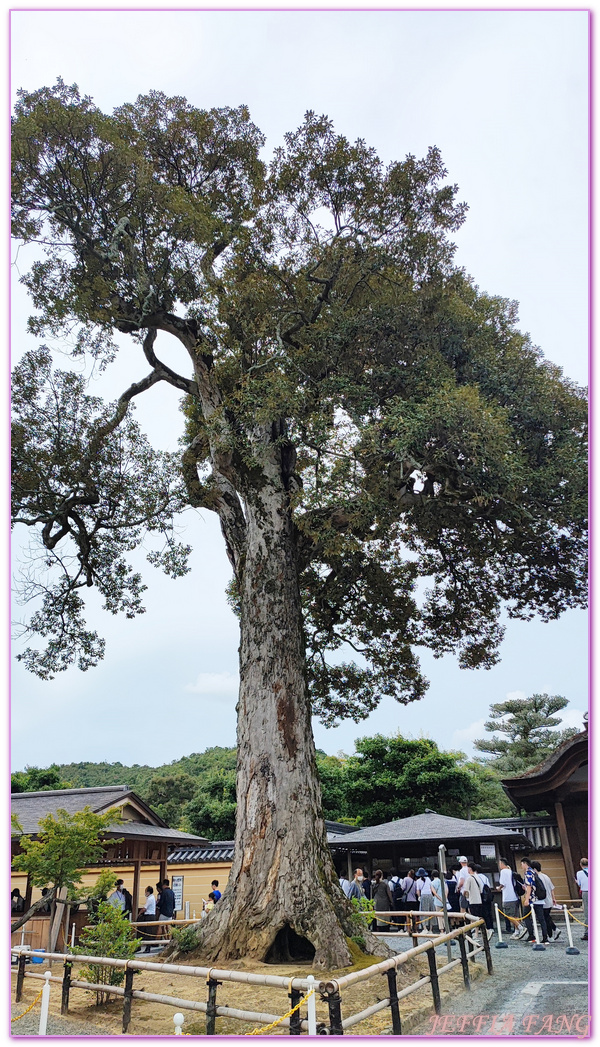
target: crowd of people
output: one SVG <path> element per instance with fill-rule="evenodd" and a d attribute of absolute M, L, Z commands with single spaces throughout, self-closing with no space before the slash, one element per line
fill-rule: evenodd
<path fill-rule="evenodd" d="M 506 933 L 514 940 L 536 941 L 536 929 L 543 944 L 558 940 L 561 934 L 552 917 L 552 910 L 556 905 L 555 886 L 538 861 L 525 857 L 520 860 L 521 873 L 512 870 L 507 860 L 499 858 L 499 883 L 495 885 L 477 863 L 463 855 L 443 876 L 438 869 L 409 869 L 403 878 L 393 869 L 386 878 L 380 869 L 374 870 L 372 880 L 363 868 L 356 868 L 351 882 L 343 874 L 338 881 L 347 898 L 373 900 L 376 917 L 371 925 L 372 929 L 390 933 L 407 929 L 408 917 L 399 914 L 411 911 L 436 914 L 427 922 L 444 931 L 444 898 L 448 912 L 466 912 L 484 920 L 486 933 L 490 939 L 494 933 L 493 902 L 503 913 Z M 584 857 L 575 878 L 583 901 L 585 932 L 582 940 L 587 940 L 588 861 Z M 425 921 L 418 923 L 418 930 L 424 929 Z M 385 918 L 387 912 L 395 915 Z"/>

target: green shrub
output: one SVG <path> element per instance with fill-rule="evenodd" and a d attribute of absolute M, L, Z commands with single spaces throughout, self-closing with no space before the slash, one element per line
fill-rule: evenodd
<path fill-rule="evenodd" d="M 195 926 L 181 927 L 183 928 L 172 927 L 172 937 L 179 951 L 184 954 L 193 951 L 198 945 L 198 939 Z"/>
<path fill-rule="evenodd" d="M 350 900 L 353 912 L 350 917 L 350 922 L 357 935 L 360 936 L 363 931 L 369 927 L 373 919 L 373 913 L 375 909 L 375 902 L 365 897 L 359 899 L 352 897 Z"/>
<path fill-rule="evenodd" d="M 141 939 L 134 937 L 134 930 L 129 921 L 123 914 L 121 909 L 108 902 L 101 902 L 98 907 L 95 922 L 83 929 L 79 939 L 80 944 L 73 951 L 79 954 L 124 959 L 131 959 L 142 943 Z M 90 964 L 80 970 L 81 979 L 97 984 L 113 986 L 121 985 L 126 974 L 123 968 Z M 101 1005 L 111 995 L 96 989 L 96 1004 Z"/>

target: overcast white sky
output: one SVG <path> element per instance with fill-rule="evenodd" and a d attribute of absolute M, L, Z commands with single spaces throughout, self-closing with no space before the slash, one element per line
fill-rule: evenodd
<path fill-rule="evenodd" d="M 521 326 L 574 381 L 587 383 L 587 13 L 583 11 L 134 11 L 37 11 L 12 13 L 12 87 L 32 90 L 61 78 L 76 83 L 106 111 L 152 88 L 183 95 L 199 107 L 246 104 L 267 138 L 267 152 L 278 144 L 286 130 L 297 128 L 307 108 L 328 114 L 348 138 L 363 137 L 388 161 L 439 145 L 450 175 L 471 208 L 458 238 L 458 259 L 485 290 L 520 301 Z M 194 546 L 191 575 L 174 583 L 148 567 L 147 613 L 132 622 L 96 613 L 96 621 L 108 644 L 105 662 L 85 675 L 73 669 L 44 685 L 13 662 L 13 768 L 82 759 L 158 764 L 213 745 L 234 745 L 237 672 L 237 623 L 227 607 L 223 591 L 230 574 L 216 518 L 189 512 L 187 538 Z M 493 671 L 459 671 L 454 659 L 422 657 L 432 684 L 424 700 L 405 708 L 387 699 L 367 721 L 327 730 L 315 723 L 316 744 L 327 752 L 352 751 L 355 737 L 380 732 L 426 733 L 445 747 L 467 748 L 480 733 L 490 704 L 513 694 L 558 693 L 570 699 L 567 722 L 579 727 L 587 704 L 587 620 L 584 612 L 568 612 L 557 623 L 510 623 L 499 664 Z M 139 401 L 137 416 L 158 446 L 175 448 L 179 430 L 176 391 L 157 387 Z M 18 284 L 13 296 L 13 360 L 34 343 L 23 332 L 29 307 Z M 111 397 L 146 370 L 130 352 L 115 376 L 97 386 Z M 43 731 L 30 729 L 50 709 Z"/>

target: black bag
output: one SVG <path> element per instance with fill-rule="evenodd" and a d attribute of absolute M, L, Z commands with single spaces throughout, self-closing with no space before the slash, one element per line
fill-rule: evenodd
<path fill-rule="evenodd" d="M 393 904 L 395 909 L 399 908 L 406 900 L 407 892 L 402 887 L 402 881 L 399 880 L 393 884 L 392 895 Z"/>
<path fill-rule="evenodd" d="M 491 903 L 492 899 L 492 893 L 491 889 L 489 885 L 486 881 L 480 881 L 478 878 L 479 887 L 480 885 L 482 904 Z"/>
<path fill-rule="evenodd" d="M 521 879 L 513 871 L 512 876 L 512 882 L 513 888 L 518 898 L 522 897 L 525 893 L 525 887 Z"/>
<path fill-rule="evenodd" d="M 534 872 L 534 879 L 536 895 L 538 901 L 541 901 L 545 899 L 547 895 L 546 889 L 542 881 L 537 872 Z"/>

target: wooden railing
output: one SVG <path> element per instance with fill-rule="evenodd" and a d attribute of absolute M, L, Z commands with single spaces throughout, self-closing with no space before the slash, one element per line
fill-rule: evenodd
<path fill-rule="evenodd" d="M 493 973 L 490 946 L 483 921 L 466 915 L 464 926 L 437 936 L 379 963 L 330 981 L 318 981 L 314 977 L 289 979 L 280 976 L 175 964 L 60 953 L 35 952 L 19 946 L 12 948 L 12 953 L 18 956 L 17 978 L 15 1000 L 21 1001 L 25 978 L 44 980 L 45 974 L 26 971 L 26 960 L 36 954 L 48 961 L 64 961 L 63 977 L 51 976 L 48 981 L 62 985 L 61 1014 L 68 1013 L 70 988 L 100 991 L 123 999 L 122 1031 L 126 1034 L 131 1018 L 132 999 L 138 999 L 206 1014 L 206 1034 L 214 1034 L 216 1017 L 226 1017 L 259 1024 L 287 1028 L 293 1036 L 305 1031 L 338 1035 L 386 1007 L 390 1007 L 393 1032 L 397 1036 L 402 1033 L 399 1000 L 429 984 L 431 989 L 435 1014 L 441 1014 L 440 976 L 461 965 L 465 987 L 470 990 L 469 963 L 484 952 L 488 975 Z M 285 989 L 291 1000 L 292 1011 L 283 1016 L 216 1005 L 217 987 L 224 982 L 233 982 Z M 148 971 L 202 979 L 207 985 L 207 1002 L 133 990 L 134 971 Z M 340 990 L 382 974 L 388 978 L 388 997 L 343 1020 Z M 109 986 L 72 978 L 72 969 L 75 962 L 120 968 L 125 974 L 125 986 Z M 328 1007 L 329 1023 L 321 1023 L 311 1030 L 312 1022 L 299 1016 L 299 1004 L 316 990 Z M 397 986 L 397 974 L 401 967 L 420 955 L 427 956 L 430 971 L 399 992 Z M 434 949 L 453 940 L 458 940 L 460 956 L 438 968 Z M 472 936 L 477 927 L 482 929 L 481 944 Z M 416 913 L 417 917 L 432 914 Z"/>

